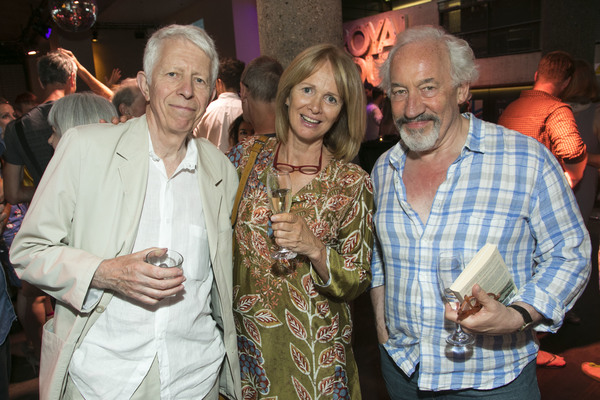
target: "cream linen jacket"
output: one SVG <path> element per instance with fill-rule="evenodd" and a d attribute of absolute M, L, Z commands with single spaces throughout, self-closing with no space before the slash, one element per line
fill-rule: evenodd
<path fill-rule="evenodd" d="M 38 287 L 56 299 L 55 316 L 44 327 L 40 375 L 40 399 L 60 399 L 64 389 L 70 359 L 92 325 L 105 309 L 112 297 L 111 291 L 105 291 L 97 305 L 90 312 L 83 312 L 82 307 L 96 269 L 103 260 L 131 253 L 137 233 L 146 190 L 149 142 L 147 120 L 144 116 L 119 125 L 99 124 L 74 128 L 63 136 L 44 174 L 19 232 L 12 245 L 11 259 L 22 279 Z M 211 297 L 213 316 L 222 334 L 226 350 L 226 355 L 220 377 L 220 392 L 233 399 L 241 399 L 240 377 L 236 334 L 232 312 L 232 236 L 230 216 L 238 183 L 236 171 L 227 158 L 214 146 L 204 139 L 197 139 L 198 157 L 198 180 L 207 228 L 211 263 L 214 275 L 214 283 Z"/>

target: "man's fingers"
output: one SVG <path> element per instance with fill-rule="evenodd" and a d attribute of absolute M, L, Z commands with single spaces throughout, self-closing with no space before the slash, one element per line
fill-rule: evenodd
<path fill-rule="evenodd" d="M 481 305 L 485 305 L 490 303 L 492 301 L 496 301 L 483 290 L 481 288 L 478 284 L 475 284 L 472 289 L 472 293 L 473 295 Z"/>
<path fill-rule="evenodd" d="M 175 295 L 185 289 L 182 283 L 174 287 L 168 288 L 170 289 L 161 290 L 144 287 L 144 291 L 138 293 L 132 298 L 136 298 L 140 301 L 146 304 L 155 304 L 164 299 Z"/>

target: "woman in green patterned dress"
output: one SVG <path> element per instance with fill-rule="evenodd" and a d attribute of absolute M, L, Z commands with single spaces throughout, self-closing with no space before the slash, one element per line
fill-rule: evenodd
<path fill-rule="evenodd" d="M 366 113 L 364 89 L 355 64 L 342 50 L 330 45 L 316 45 L 299 54 L 281 76 L 277 95 L 276 138 L 269 138 L 259 153 L 245 186 L 234 231 L 234 310 L 242 375 L 242 388 L 245 399 L 361 399 L 358 373 L 351 346 L 352 321 L 348 303 L 368 288 L 371 279 L 370 266 L 373 239 L 372 224 L 373 197 L 371 179 L 360 167 L 349 162 L 357 153 L 364 134 Z M 289 171 L 292 182 L 293 202 L 289 213 L 273 215 L 269 209 L 265 185 L 267 172 L 273 168 Z M 256 138 L 252 138 L 233 148 L 229 155 L 241 175 Z M 270 254 L 275 244 L 299 253 L 295 260 L 275 262 Z"/>

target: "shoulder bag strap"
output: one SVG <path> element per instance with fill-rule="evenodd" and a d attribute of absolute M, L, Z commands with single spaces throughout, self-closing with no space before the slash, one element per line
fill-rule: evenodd
<path fill-rule="evenodd" d="M 231 217 L 231 221 L 232 227 L 234 227 L 237 219 L 238 209 L 244 189 L 245 189 L 249 175 L 256 161 L 258 155 L 264 146 L 268 138 L 269 137 L 260 135 L 255 141 L 252 147 L 251 147 L 249 156 L 246 164 L 241 175 L 238 188 L 236 195 Z"/>
<path fill-rule="evenodd" d="M 27 156 L 30 160 L 33 167 L 38 177 L 38 179 L 42 177 L 43 172 L 29 145 L 29 143 L 27 142 L 23 128 L 22 122 L 19 118 L 19 120 L 15 121 L 14 125 L 16 130 L 17 136 L 22 147 Z"/>

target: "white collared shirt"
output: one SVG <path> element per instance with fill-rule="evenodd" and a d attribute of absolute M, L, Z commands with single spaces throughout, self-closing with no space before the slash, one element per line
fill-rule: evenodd
<path fill-rule="evenodd" d="M 197 149 L 193 141 L 188 142 L 186 156 L 172 176 L 168 179 L 163 161 L 155 154 L 150 140 L 148 185 L 133 253 L 151 247 L 167 247 L 181 253 L 184 257 L 183 270 L 186 278 L 184 291 L 173 297 L 162 300 L 156 306 L 146 306 L 115 294 L 106 309 L 90 329 L 81 346 L 74 352 L 69 368 L 69 374 L 82 395 L 87 399 L 127 399 L 131 397 L 147 373 L 155 356 L 158 356 L 162 399 L 203 398 L 216 382 L 225 351 L 221 336 L 211 315 L 210 294 L 213 281 L 206 228 L 197 175 Z"/>
<path fill-rule="evenodd" d="M 227 153 L 231 147 L 229 140 L 229 130 L 230 126 L 236 118 L 242 114 L 242 103 L 240 98 L 237 93 L 225 92 L 219 95 L 217 99 L 212 102 L 208 105 L 199 125 L 197 135 L 206 138 L 219 148 L 223 153 Z"/>

